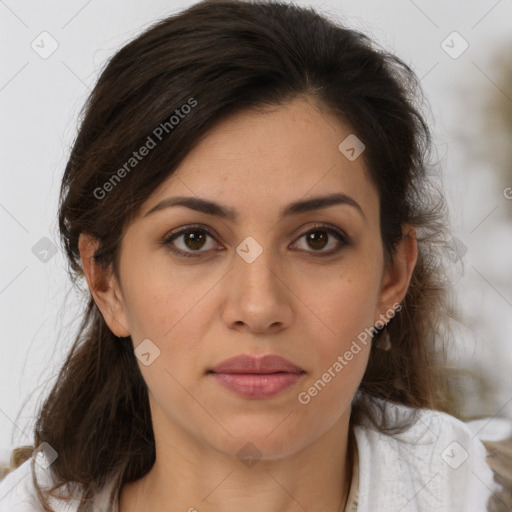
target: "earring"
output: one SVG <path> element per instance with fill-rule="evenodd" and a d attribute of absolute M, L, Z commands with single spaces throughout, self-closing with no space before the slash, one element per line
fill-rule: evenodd
<path fill-rule="evenodd" d="M 384 351 L 389 351 L 392 347 L 392 345 L 388 329 L 388 324 L 386 324 L 383 328 L 375 344 L 376 348 L 377 348 Z"/>

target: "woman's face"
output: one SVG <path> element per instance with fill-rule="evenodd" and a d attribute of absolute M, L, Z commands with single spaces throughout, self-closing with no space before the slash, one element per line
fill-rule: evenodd
<path fill-rule="evenodd" d="M 338 422 L 347 422 L 352 398 L 363 376 L 371 346 L 367 331 L 403 299 L 412 269 L 385 270 L 379 226 L 379 199 L 362 157 L 354 158 L 351 150 L 340 144 L 352 133 L 349 127 L 319 111 L 312 100 L 298 99 L 264 113 L 244 112 L 229 118 L 208 134 L 142 208 L 141 214 L 128 228 L 122 242 L 120 256 L 120 289 L 115 285 L 105 297 L 109 313 L 101 306 L 110 328 L 119 336 L 131 336 L 142 374 L 148 386 L 155 433 L 161 439 L 178 433 L 192 443 L 234 456 L 250 441 L 265 459 L 275 459 L 297 452 L 320 438 Z M 241 354 L 257 357 L 272 354 L 284 357 L 303 371 L 262 376 L 209 372 L 223 361 Z M 216 206 L 196 208 L 161 203 L 178 197 L 192 199 Z M 342 199 L 324 207 L 315 207 L 307 201 L 336 194 Z M 223 210 L 233 213 L 223 217 L 218 213 Z"/>

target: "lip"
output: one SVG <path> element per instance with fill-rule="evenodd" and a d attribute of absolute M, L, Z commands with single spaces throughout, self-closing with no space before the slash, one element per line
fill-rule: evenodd
<path fill-rule="evenodd" d="M 277 395 L 295 384 L 306 373 L 303 369 L 286 359 L 276 355 L 269 355 L 258 357 L 247 355 L 240 355 L 227 359 L 207 372 L 222 386 L 239 395 L 248 398 L 266 398 Z"/>
<path fill-rule="evenodd" d="M 239 373 L 266 374 L 279 372 L 294 373 L 302 373 L 304 370 L 283 357 L 276 355 L 255 356 L 242 354 L 230 358 L 222 362 L 209 371 L 219 373 Z"/>

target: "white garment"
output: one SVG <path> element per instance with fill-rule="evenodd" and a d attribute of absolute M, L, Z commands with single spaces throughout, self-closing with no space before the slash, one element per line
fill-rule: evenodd
<path fill-rule="evenodd" d="M 493 473 L 485 461 L 487 453 L 482 443 L 465 423 L 449 415 L 436 411 L 421 409 L 416 424 L 403 433 L 390 436 L 379 432 L 370 426 L 355 426 L 359 465 L 359 478 L 357 496 L 357 512 L 485 512 L 487 501 L 493 492 L 500 489 L 493 479 Z M 0 512 L 42 512 L 42 508 L 37 504 L 31 473 L 32 457 L 0 481 Z M 98 511 L 107 512 L 117 512 L 106 507 L 110 489 L 108 485 L 94 501 Z M 77 512 L 78 501 L 67 502 L 55 500 L 52 505 L 56 512 Z M 49 486 L 50 472 L 34 463 L 38 478 L 44 486 Z M 394 409 L 399 419 L 411 410 L 406 407 L 397 405 Z"/>
<path fill-rule="evenodd" d="M 450 415 L 435 411 L 422 409 L 416 423 L 409 429 L 399 435 L 387 436 L 367 427 L 355 426 L 359 458 L 359 487 L 357 512 L 487 512 L 487 501 L 493 493 L 499 491 L 500 487 L 494 481 L 493 473 L 486 461 L 487 451 L 481 442 L 466 424 Z M 406 408 L 400 407 L 396 409 L 399 415 L 408 412 Z"/>

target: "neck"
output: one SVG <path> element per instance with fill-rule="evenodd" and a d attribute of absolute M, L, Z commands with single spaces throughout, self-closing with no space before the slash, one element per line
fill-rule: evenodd
<path fill-rule="evenodd" d="M 349 432 L 349 413 L 344 415 L 323 435 L 300 450 L 287 456 L 270 460 L 263 456 L 257 461 L 247 459 L 245 464 L 236 456 L 227 455 L 199 442 L 180 429 L 167 431 L 164 440 L 161 429 L 155 429 L 156 459 L 152 469 L 141 479 L 124 485 L 119 496 L 119 512 L 146 510 L 153 512 L 197 512 L 228 512 L 242 510 L 249 512 L 259 512 L 263 510 L 289 512 L 341 512 L 345 509 L 352 475 L 353 436 Z"/>

